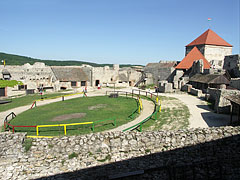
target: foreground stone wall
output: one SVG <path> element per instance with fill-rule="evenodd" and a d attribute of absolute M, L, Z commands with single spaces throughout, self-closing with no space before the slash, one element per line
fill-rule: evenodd
<path fill-rule="evenodd" d="M 222 170 L 221 175 L 224 177 L 240 177 L 240 157 L 239 153 L 240 149 L 240 127 L 222 127 L 220 128 L 195 129 L 172 131 L 140 132 L 114 132 L 90 134 L 86 135 L 46 139 L 32 139 L 32 145 L 29 151 L 25 152 L 23 145 L 26 140 L 25 134 L 18 133 L 14 134 L 8 133 L 0 133 L 0 177 L 4 177 L 4 179 L 32 179 L 44 176 L 53 176 L 45 179 L 72 178 L 81 177 L 81 179 L 106 179 L 117 174 L 141 170 L 147 171 L 142 178 L 147 178 L 155 173 L 154 178 L 168 179 L 173 174 L 167 172 L 173 168 L 182 167 L 184 170 L 180 172 L 174 172 L 173 175 L 179 176 L 183 173 L 187 173 L 191 170 L 190 174 L 185 174 L 185 177 L 202 177 L 207 169 L 199 169 L 192 163 L 203 164 L 207 164 L 210 175 L 219 175 L 218 167 L 219 161 L 223 161 L 221 165 Z M 235 166 L 228 168 L 229 164 L 223 160 L 230 161 L 231 163 L 236 161 Z M 190 165 L 194 168 L 193 174 L 191 168 L 185 168 Z M 157 168 L 161 168 L 156 172 L 153 170 Z M 216 164 L 210 164 L 213 162 L 218 162 L 215 168 Z"/>

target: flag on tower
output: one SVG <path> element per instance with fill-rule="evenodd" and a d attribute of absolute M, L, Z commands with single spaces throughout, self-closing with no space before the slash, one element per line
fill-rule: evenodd
<path fill-rule="evenodd" d="M 208 21 L 211 21 L 213 19 L 209 18 L 208 17 Z"/>

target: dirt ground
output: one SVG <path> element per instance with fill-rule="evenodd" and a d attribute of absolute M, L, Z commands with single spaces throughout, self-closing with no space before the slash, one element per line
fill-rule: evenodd
<path fill-rule="evenodd" d="M 89 105 L 88 110 L 94 110 L 104 108 L 108 105 L 106 104 L 96 104 L 98 105 L 90 106 Z"/>
<path fill-rule="evenodd" d="M 74 113 L 72 114 L 68 114 L 57 116 L 50 120 L 51 121 L 62 121 L 71 119 L 82 118 L 86 116 L 86 113 Z"/>

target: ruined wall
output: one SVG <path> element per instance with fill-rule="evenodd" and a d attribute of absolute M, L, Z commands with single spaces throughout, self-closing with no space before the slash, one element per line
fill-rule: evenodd
<path fill-rule="evenodd" d="M 221 175 L 227 179 L 240 176 L 240 163 L 239 158 L 240 144 L 240 127 L 221 127 L 219 128 L 193 129 L 179 130 L 175 131 L 137 132 L 114 132 L 90 134 L 86 135 L 65 137 L 49 139 L 32 139 L 32 145 L 29 151 L 25 152 L 23 145 L 25 138 L 25 134 L 19 133 L 14 134 L 8 133 L 0 133 L 0 175 L 6 179 L 31 179 L 58 174 L 55 178 L 75 178 L 79 176 L 83 179 L 108 179 L 109 176 L 125 172 L 158 168 L 158 174 L 151 173 L 146 175 L 155 175 L 155 178 L 162 179 L 169 179 L 168 170 L 175 167 L 178 169 L 182 167 L 185 174 L 190 180 L 193 175 L 192 169 L 187 166 L 196 166 L 196 164 L 208 166 L 204 168 L 196 167 L 194 170 L 196 179 L 201 178 L 205 179 L 211 176 L 215 178 Z M 59 173 L 69 172 L 71 174 L 59 174 Z M 182 171 L 175 174 L 180 176 Z M 71 175 L 72 171 L 78 171 Z M 221 169 L 221 174 L 218 173 Z"/>
<path fill-rule="evenodd" d="M 105 83 L 115 83 L 118 79 L 119 72 L 119 68 L 116 69 L 112 68 L 108 67 L 110 66 L 107 66 L 103 67 L 93 67 L 92 70 L 92 76 L 93 86 L 95 86 L 96 80 L 99 80 L 102 85 Z"/>
<path fill-rule="evenodd" d="M 56 80 L 56 79 L 50 67 L 51 66 L 45 66 L 45 64 L 43 63 L 37 62 L 32 65 L 31 65 L 28 63 L 21 66 L 12 66 L 8 65 L 4 67 L 2 66 L 0 66 L 0 71 L 1 73 L 3 69 L 7 69 L 10 73 L 12 77 L 11 78 L 11 79 L 19 81 L 21 81 L 26 85 L 28 89 L 36 89 L 41 85 L 49 87 L 49 86 L 53 86 L 53 85 Z"/>
<path fill-rule="evenodd" d="M 158 83 L 158 81 L 168 80 L 169 76 L 172 74 L 175 69 L 173 66 L 176 64 L 176 61 L 159 61 L 159 63 L 150 63 L 145 67 L 144 68 L 144 72 L 147 73 L 151 73 L 152 75 L 152 79 L 153 83 L 157 85 Z"/>
<path fill-rule="evenodd" d="M 231 76 L 232 77 L 240 77 L 240 54 L 238 54 L 234 55 L 227 56 L 224 58 L 224 62 L 223 69 L 227 70 Z"/>
<path fill-rule="evenodd" d="M 235 88 L 239 90 L 240 90 L 240 78 L 232 78 L 230 81 L 230 86 Z"/>
<path fill-rule="evenodd" d="M 214 102 L 214 110 L 218 113 L 229 113 L 230 111 L 230 105 L 231 105 L 230 101 L 223 97 L 226 97 L 224 96 L 239 95 L 240 97 L 240 91 L 236 90 L 223 89 L 209 88 L 207 90 L 207 94 L 211 95 L 210 96 L 209 99 Z"/>
<path fill-rule="evenodd" d="M 119 68 L 119 65 L 114 65 L 113 68 L 109 67 L 110 66 L 100 67 L 93 67 L 92 70 L 92 83 L 94 87 L 96 83 L 96 80 L 100 80 L 100 85 L 101 83 L 104 87 L 107 83 L 110 84 L 112 86 L 111 82 L 112 83 L 115 83 L 116 87 L 128 87 L 129 85 L 129 81 L 130 81 L 132 86 L 134 85 L 141 76 L 141 73 L 134 70 L 135 69 L 129 68 Z"/>

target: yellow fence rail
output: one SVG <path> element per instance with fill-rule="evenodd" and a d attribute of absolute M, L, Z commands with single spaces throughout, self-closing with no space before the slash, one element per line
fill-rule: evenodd
<path fill-rule="evenodd" d="M 81 123 L 76 123 L 66 124 L 62 124 L 48 125 L 37 125 L 36 128 L 36 135 L 39 136 L 39 128 L 42 127 L 64 127 L 64 135 L 68 134 L 67 133 L 67 126 L 81 125 L 92 124 L 94 123 L 92 122 L 85 122 Z"/>

